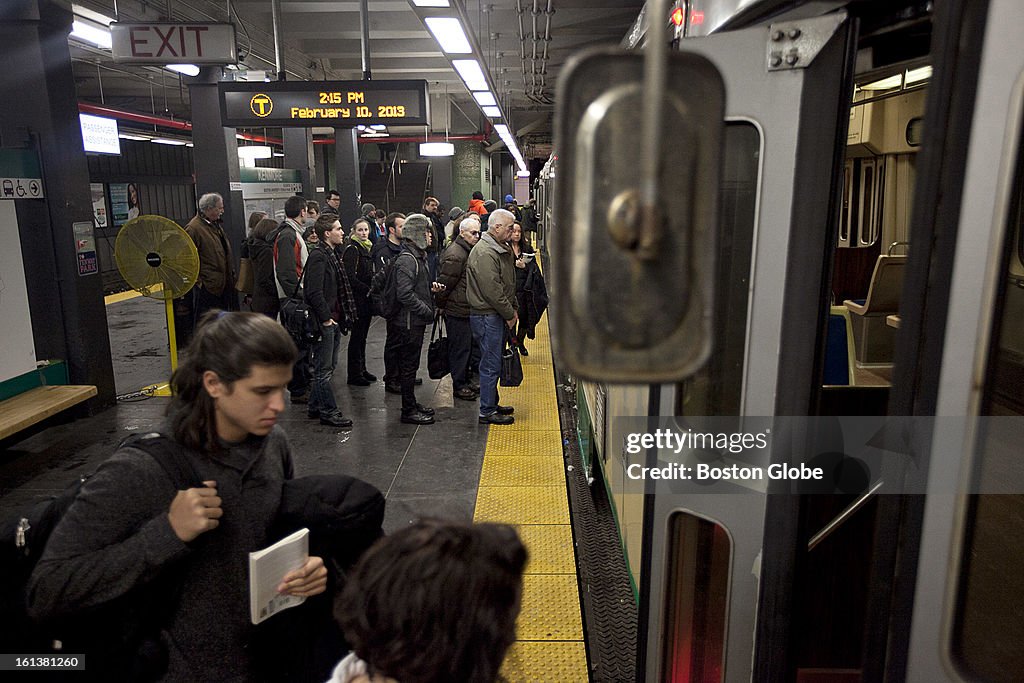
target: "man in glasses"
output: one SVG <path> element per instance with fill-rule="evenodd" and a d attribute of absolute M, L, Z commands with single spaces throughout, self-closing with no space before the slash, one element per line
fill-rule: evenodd
<path fill-rule="evenodd" d="M 473 336 L 470 324 L 470 310 L 467 294 L 466 267 L 470 252 L 480 239 L 481 223 L 477 214 L 469 214 L 459 223 L 459 234 L 442 253 L 438 281 L 446 288 L 434 295 L 437 304 L 444 314 L 449 343 L 449 360 L 455 398 L 472 402 L 480 395 L 468 383 L 468 370 L 473 341 Z"/>
<path fill-rule="evenodd" d="M 501 365 L 501 356 L 508 331 L 515 328 L 518 321 L 514 259 L 507 243 L 516 217 L 505 209 L 495 209 L 488 218 L 488 228 L 471 252 L 467 262 L 467 297 L 470 307 L 471 328 L 479 343 L 481 355 L 480 366 L 480 395 L 479 420 L 481 424 L 505 425 L 514 423 L 512 406 L 500 406 L 497 388 Z"/>

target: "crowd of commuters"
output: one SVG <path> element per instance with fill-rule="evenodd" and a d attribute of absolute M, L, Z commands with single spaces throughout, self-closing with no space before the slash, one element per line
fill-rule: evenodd
<path fill-rule="evenodd" d="M 475 191 L 466 208 L 443 209 L 437 198 L 426 196 L 417 213 L 384 213 L 368 202 L 360 207 L 361 216 L 346 228 L 340 221 L 340 194 L 332 189 L 325 194 L 323 206 L 297 195 L 286 200 L 281 223 L 259 211 L 252 213 L 242 248 L 242 268 L 236 284 L 229 244 L 221 224 L 224 200 L 214 193 L 200 198 L 198 214 L 186 228 L 200 250 L 200 281 L 191 299 L 193 322 L 209 309 L 238 310 L 238 292 L 244 294 L 241 306 L 275 319 L 288 299 L 304 300 L 319 326 L 318 340 L 301 344 L 288 387 L 291 404 L 306 406 L 308 417 L 340 430 L 353 427 L 330 387 L 344 343 L 346 347 L 346 380 L 349 385 L 368 388 L 379 379 L 367 366 L 367 338 L 374 314 L 370 294 L 374 276 L 394 265 L 394 289 L 398 302 L 397 311 L 387 317 L 383 356 L 383 391 L 402 396 L 401 422 L 419 425 L 434 424 L 435 411 L 417 400 L 418 373 L 426 329 L 437 318 L 443 319 L 448 336 L 449 362 L 455 399 L 479 402 L 479 422 L 498 425 L 513 424 L 514 407 L 500 404 L 497 388 L 501 354 L 507 344 L 527 356 L 526 338 L 531 337 L 548 301 L 544 284 L 524 223 L 530 211 L 521 211 L 510 194 L 504 198 L 504 208 Z"/>

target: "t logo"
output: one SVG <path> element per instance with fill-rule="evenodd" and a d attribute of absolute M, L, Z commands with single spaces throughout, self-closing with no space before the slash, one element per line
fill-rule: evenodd
<path fill-rule="evenodd" d="M 273 109 L 273 103 L 270 97 L 262 93 L 258 93 L 253 96 L 250 101 L 250 109 L 257 117 L 264 118 L 270 115 Z"/>

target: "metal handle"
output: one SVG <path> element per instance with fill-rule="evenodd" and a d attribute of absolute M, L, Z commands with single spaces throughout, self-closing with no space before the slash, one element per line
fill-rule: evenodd
<path fill-rule="evenodd" d="M 640 189 L 641 209 L 641 232 L 638 246 L 640 258 L 653 258 L 656 252 L 663 223 L 657 214 L 660 157 L 662 146 L 661 133 L 664 111 L 664 98 L 667 74 L 668 51 L 665 46 L 668 0 L 653 0 L 649 5 L 648 25 L 644 59 L 644 92 L 649 95 L 644 99 L 643 122 L 643 172 Z"/>
<path fill-rule="evenodd" d="M 890 244 L 887 250 L 887 256 L 891 256 L 894 249 L 900 246 L 902 246 L 908 249 L 909 247 L 909 241 L 895 241 Z"/>
<path fill-rule="evenodd" d="M 868 502 L 884 484 L 884 480 L 879 480 L 866 492 L 843 510 L 839 514 L 808 541 L 808 551 L 812 550 L 833 533 L 853 515 L 858 510 Z"/>

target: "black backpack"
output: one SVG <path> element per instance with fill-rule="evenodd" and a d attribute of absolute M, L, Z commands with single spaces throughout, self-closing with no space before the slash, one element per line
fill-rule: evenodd
<path fill-rule="evenodd" d="M 372 277 L 368 295 L 373 314 L 389 319 L 394 317 L 401 311 L 401 305 L 398 299 L 395 271 L 395 264 L 403 252 L 395 256 L 382 268 L 375 273 Z M 417 261 L 417 274 L 419 265 Z"/>
<path fill-rule="evenodd" d="M 158 642 L 159 628 L 169 615 L 177 594 L 176 571 L 165 571 L 154 581 L 110 602 L 58 623 L 37 624 L 27 615 L 27 588 L 29 580 L 51 534 L 74 502 L 89 475 L 79 478 L 53 499 L 40 502 L 24 512 L 0 523 L 0 576 L 4 577 L 0 591 L 0 652 L 34 654 L 87 654 L 87 673 L 75 672 L 86 680 L 100 680 L 115 672 L 126 680 L 151 680 L 160 677 L 166 667 L 166 654 Z M 127 437 L 118 447 L 129 446 L 145 451 L 160 464 L 177 490 L 204 486 L 185 454 L 183 448 L 167 437 L 152 433 Z"/>

